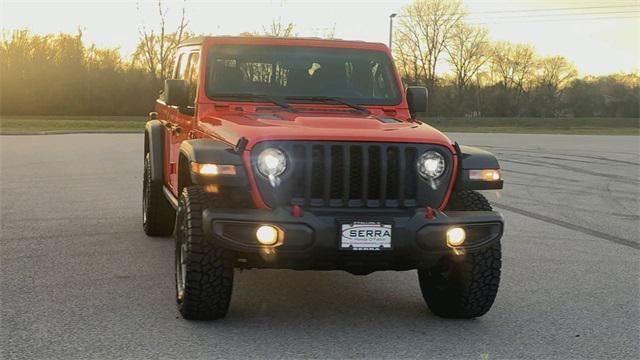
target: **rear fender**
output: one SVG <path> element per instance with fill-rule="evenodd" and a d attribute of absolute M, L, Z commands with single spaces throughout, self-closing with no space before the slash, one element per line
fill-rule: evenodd
<path fill-rule="evenodd" d="M 145 157 L 147 150 L 150 156 L 151 174 L 151 180 L 154 182 L 163 183 L 163 158 L 164 150 L 163 152 L 164 140 L 164 127 L 161 121 L 157 120 L 150 120 L 145 125 Z"/>

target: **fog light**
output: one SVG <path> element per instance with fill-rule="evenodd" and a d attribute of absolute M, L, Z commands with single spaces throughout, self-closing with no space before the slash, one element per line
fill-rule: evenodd
<path fill-rule="evenodd" d="M 259 242 L 264 245 L 272 245 L 276 243 L 278 239 L 278 231 L 274 226 L 263 225 L 258 228 L 256 232 L 256 237 Z"/>
<path fill-rule="evenodd" d="M 455 247 L 460 246 L 464 243 L 466 236 L 465 230 L 459 227 L 455 227 L 448 230 L 446 234 L 447 244 L 450 246 Z"/>

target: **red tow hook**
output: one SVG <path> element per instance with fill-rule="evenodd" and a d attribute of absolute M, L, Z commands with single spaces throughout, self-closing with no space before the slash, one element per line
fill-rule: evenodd
<path fill-rule="evenodd" d="M 428 219 L 433 219 L 435 216 L 433 208 L 427 206 L 425 210 L 425 218 Z"/>
<path fill-rule="evenodd" d="M 301 217 L 302 215 L 302 210 L 300 206 L 301 205 L 294 204 L 292 210 L 292 216 L 295 217 Z"/>

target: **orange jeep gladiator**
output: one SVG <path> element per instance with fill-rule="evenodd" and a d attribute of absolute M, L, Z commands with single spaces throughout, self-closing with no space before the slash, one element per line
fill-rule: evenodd
<path fill-rule="evenodd" d="M 415 116 L 427 109 L 427 89 L 419 87 L 403 87 L 388 49 L 384 44 L 336 40 L 233 37 L 207 37 L 188 40 L 179 47 L 175 69 L 146 124 L 144 142 L 143 225 L 145 233 L 152 236 L 176 235 L 175 264 L 176 297 L 179 311 L 185 319 L 217 319 L 226 316 L 231 298 L 234 269 L 270 268 L 305 270 L 343 270 L 362 276 L 378 270 L 417 270 L 423 296 L 432 313 L 449 318 L 473 318 L 485 314 L 494 302 L 500 279 L 503 218 L 477 190 L 500 189 L 503 184 L 499 164 L 490 152 L 459 145 Z"/>

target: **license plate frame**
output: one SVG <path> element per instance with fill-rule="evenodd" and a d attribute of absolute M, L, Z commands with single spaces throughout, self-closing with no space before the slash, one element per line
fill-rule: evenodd
<path fill-rule="evenodd" d="M 338 222 L 339 241 L 339 249 L 345 251 L 388 251 L 393 250 L 393 223 L 388 221 L 371 220 L 347 220 Z"/>

